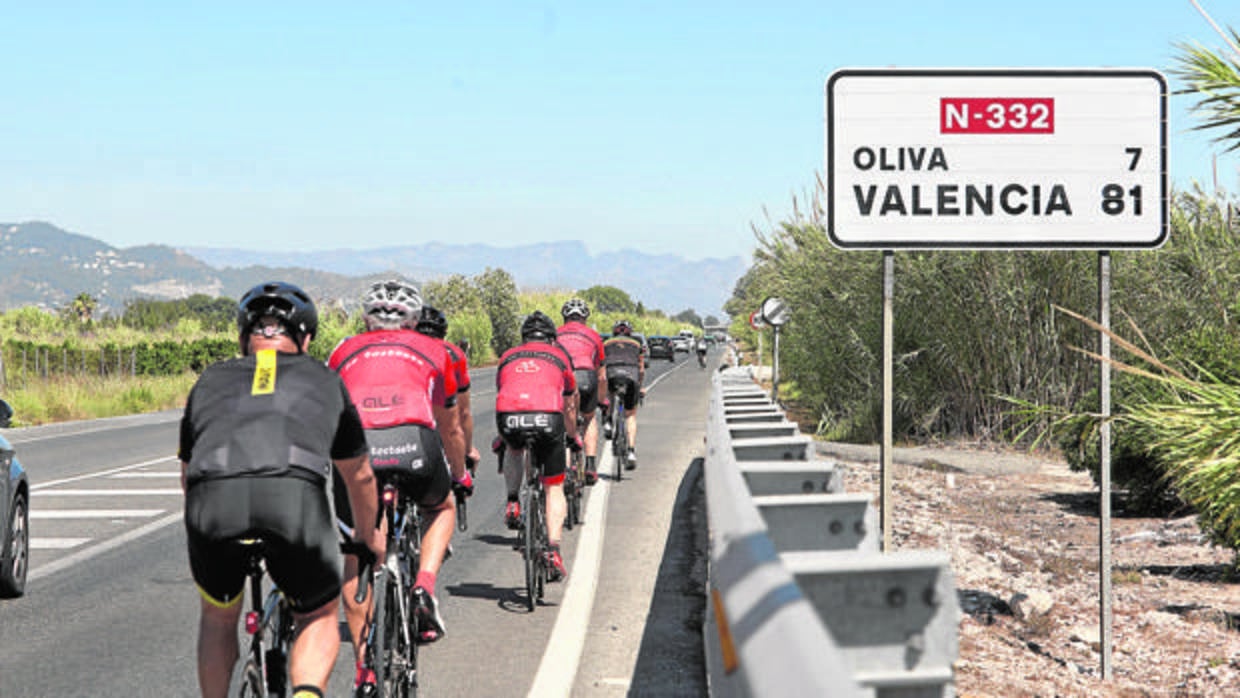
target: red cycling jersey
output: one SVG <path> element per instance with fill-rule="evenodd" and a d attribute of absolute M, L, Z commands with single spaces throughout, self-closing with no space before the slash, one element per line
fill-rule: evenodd
<path fill-rule="evenodd" d="M 602 338 L 594 329 L 578 321 L 570 321 L 561 326 L 557 332 L 557 338 L 569 354 L 575 369 L 597 369 L 602 363 L 604 359 L 604 350 Z"/>
<path fill-rule="evenodd" d="M 496 409 L 497 413 L 514 412 L 559 412 L 563 411 L 565 397 L 573 395 L 577 389 L 571 360 L 566 351 L 557 344 L 533 341 L 515 347 L 504 353 L 499 362 L 496 374 Z"/>
<path fill-rule="evenodd" d="M 457 393 L 468 391 L 471 386 L 471 380 L 469 376 L 468 369 L 467 355 L 460 347 L 443 339 L 445 347 L 449 353 L 452 363 L 452 370 L 453 376 L 457 385 Z"/>
<path fill-rule="evenodd" d="M 433 406 L 450 407 L 454 405 L 457 388 L 449 354 L 442 341 L 409 329 L 369 331 L 343 340 L 329 357 L 328 366 L 340 374 L 361 416 L 364 428 L 371 429 L 413 424 L 436 428 Z"/>

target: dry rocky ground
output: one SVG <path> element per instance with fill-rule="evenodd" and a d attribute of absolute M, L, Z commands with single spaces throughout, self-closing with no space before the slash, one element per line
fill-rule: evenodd
<path fill-rule="evenodd" d="M 1099 636 L 1099 496 L 1088 474 L 1072 472 L 1060 459 L 957 448 L 932 451 L 916 449 L 917 457 L 896 458 L 893 468 L 893 548 L 949 550 L 960 608 L 956 693 L 961 697 L 1092 696 L 1240 696 L 1240 583 L 1229 575 L 1232 553 L 1204 543 L 1192 516 L 1169 519 L 1126 516 L 1117 498 L 1112 517 L 1113 618 L 1111 679 L 1103 680 Z M 845 491 L 879 493 L 879 464 L 870 458 L 836 456 L 845 467 Z"/>

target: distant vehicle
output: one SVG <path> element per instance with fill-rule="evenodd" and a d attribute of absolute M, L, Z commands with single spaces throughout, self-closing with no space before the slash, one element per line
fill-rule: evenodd
<path fill-rule="evenodd" d="M 650 359 L 664 358 L 670 361 L 675 361 L 675 351 L 672 346 L 672 338 L 660 335 L 648 337 L 649 355 Z"/>
<path fill-rule="evenodd" d="M 692 335 L 686 336 L 682 334 L 672 338 L 671 341 L 674 352 L 682 352 L 687 353 L 691 351 L 693 339 Z"/>
<path fill-rule="evenodd" d="M 0 468 L 5 471 L 0 477 L 0 525 L 5 526 L 0 531 L 0 598 L 15 598 L 24 595 L 29 559 L 29 487 L 26 474 L 16 457 L 14 450 L 7 440 L 0 436 Z M 11 405 L 0 399 L 0 427 L 9 427 L 13 413 Z"/>

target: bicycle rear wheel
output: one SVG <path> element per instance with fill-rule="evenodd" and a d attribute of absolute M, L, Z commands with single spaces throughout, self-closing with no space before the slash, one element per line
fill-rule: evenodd
<path fill-rule="evenodd" d="M 622 406 L 617 406 L 614 416 L 615 423 L 613 427 L 613 477 L 616 482 L 622 480 L 623 463 L 627 456 L 627 435 L 625 421 L 624 410 Z"/>
<path fill-rule="evenodd" d="M 533 612 L 536 606 L 542 550 L 540 549 L 538 533 L 538 522 L 541 517 L 539 509 L 539 502 L 532 485 L 527 485 L 524 491 L 521 504 L 525 521 L 523 535 L 525 543 L 523 551 L 525 574 L 526 603 L 528 611 Z"/>
<path fill-rule="evenodd" d="M 402 608 L 408 611 L 407 604 L 402 598 L 403 591 L 395 578 L 389 576 L 384 593 L 385 618 L 379 627 L 382 631 L 379 639 L 384 668 L 383 676 L 380 682 L 382 696 L 404 698 L 415 694 L 415 644 L 409 632 L 413 625 L 406 612 L 402 612 Z"/>

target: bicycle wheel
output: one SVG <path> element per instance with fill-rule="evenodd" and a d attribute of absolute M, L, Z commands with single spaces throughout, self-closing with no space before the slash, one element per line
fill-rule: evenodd
<path fill-rule="evenodd" d="M 527 608 L 530 612 L 534 611 L 536 605 L 538 577 L 541 553 L 537 533 L 537 524 L 539 517 L 537 510 L 538 502 L 532 486 L 527 486 L 521 504 L 525 521 L 523 535 L 525 543 L 524 550 L 526 601 Z"/>
<path fill-rule="evenodd" d="M 410 624 L 408 612 L 407 597 L 403 597 L 401 586 L 394 577 L 389 576 L 384 593 L 385 618 L 379 626 L 381 632 L 379 640 L 380 648 L 380 655 L 383 659 L 384 669 L 382 679 L 379 683 L 381 695 L 402 698 L 410 697 L 413 686 L 414 642 L 408 631 Z"/>
<path fill-rule="evenodd" d="M 264 657 L 267 693 L 271 696 L 286 696 L 288 686 L 288 659 L 295 633 L 293 623 L 292 610 L 281 594 L 277 600 L 270 627 L 271 633 L 270 639 L 271 645 L 266 651 Z M 279 594 L 278 590 L 271 594 Z"/>
<path fill-rule="evenodd" d="M 614 416 L 615 422 L 613 426 L 613 479 L 619 482 L 622 478 L 623 463 L 627 455 L 627 437 L 623 405 L 617 405 Z"/>
<path fill-rule="evenodd" d="M 578 450 L 573 457 L 573 470 L 575 474 L 575 480 L 573 494 L 570 503 L 570 518 L 572 518 L 574 524 L 580 524 L 583 520 L 582 512 L 585 482 L 586 479 L 584 467 L 584 456 L 582 452 Z"/>
<path fill-rule="evenodd" d="M 252 658 L 246 662 L 243 673 L 238 695 L 242 698 L 267 698 L 267 693 L 261 669 Z"/>
<path fill-rule="evenodd" d="M 540 601 L 544 596 L 545 584 L 549 573 L 545 558 L 545 554 L 550 550 L 545 514 L 545 493 L 540 489 L 537 490 L 533 499 L 535 508 L 534 513 L 535 524 L 534 535 L 537 542 L 535 547 L 537 554 L 535 559 L 536 565 L 536 596 Z"/>

